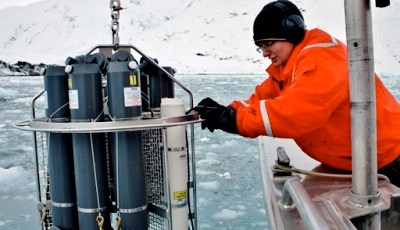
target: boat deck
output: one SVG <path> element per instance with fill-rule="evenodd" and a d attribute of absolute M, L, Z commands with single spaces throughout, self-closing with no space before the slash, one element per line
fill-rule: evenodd
<path fill-rule="evenodd" d="M 276 172 L 277 151 L 278 147 L 282 147 L 278 151 L 284 150 L 290 160 L 290 166 L 296 168 L 310 171 L 313 173 L 340 173 L 324 166 L 309 157 L 304 153 L 300 149 L 293 140 L 267 137 L 259 137 L 259 151 L 265 203 L 267 218 L 269 224 L 268 229 L 358 229 L 360 228 L 358 219 L 368 215 L 380 212 L 380 218 L 376 221 L 381 221 L 381 229 L 400 229 L 400 188 L 396 187 L 385 180 L 379 180 L 378 184 L 381 201 L 376 205 L 369 207 L 357 207 L 349 204 L 349 200 L 352 187 L 352 183 L 351 178 L 340 178 L 306 175 L 299 173 Z"/>

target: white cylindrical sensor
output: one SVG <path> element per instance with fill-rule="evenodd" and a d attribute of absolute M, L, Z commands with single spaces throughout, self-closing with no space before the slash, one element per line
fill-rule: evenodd
<path fill-rule="evenodd" d="M 170 193 L 172 221 L 172 229 L 177 230 L 188 230 L 188 201 L 187 180 L 188 182 L 186 140 L 185 126 L 177 126 L 175 127 L 170 127 L 166 129 L 167 137 L 167 148 L 168 176 Z M 176 98 L 161 98 L 161 118 L 183 116 L 185 115 L 184 103 L 182 99 Z"/>

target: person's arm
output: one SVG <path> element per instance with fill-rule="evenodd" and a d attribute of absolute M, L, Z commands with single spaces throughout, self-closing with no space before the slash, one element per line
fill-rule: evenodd
<path fill-rule="evenodd" d="M 245 107 L 263 98 L 271 98 L 278 94 L 274 88 L 279 87 L 278 85 L 274 85 L 272 80 L 269 78 L 260 85 L 256 86 L 255 92 L 245 101 L 233 101 L 227 106 L 220 105 L 220 104 L 210 98 L 204 98 L 194 109 L 199 113 L 200 117 L 204 120 L 201 125 L 202 129 L 208 129 L 212 132 L 216 129 L 220 129 L 227 132 L 238 134 L 236 123 L 236 110 L 241 107 Z"/>

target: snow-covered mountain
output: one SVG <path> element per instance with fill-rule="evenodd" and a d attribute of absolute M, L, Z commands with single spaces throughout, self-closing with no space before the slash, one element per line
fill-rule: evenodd
<path fill-rule="evenodd" d="M 181 73 L 263 73 L 269 61 L 256 52 L 252 37 L 252 26 L 255 16 L 268 1 L 262 0 L 243 1 L 238 0 L 121 0 L 121 4 L 125 9 L 120 12 L 120 43 L 134 45 L 150 56 L 157 58 L 161 64 L 175 67 Z M 7 7 L 0 10 L 0 61 L 15 62 L 19 60 L 35 63 L 63 64 L 66 58 L 84 54 L 97 44 L 112 44 L 110 0 L 71 0 L 67 1 L 55 0 L 45 0 L 21 7 Z M 397 15 L 400 10 L 400 1 L 391 1 L 391 6 L 383 9 L 373 8 L 374 36 L 376 67 L 378 72 L 400 73 L 400 32 L 397 28 L 400 21 Z M 308 28 L 320 27 L 345 42 L 345 30 L 343 1 L 337 0 L 293 0 L 302 11 Z"/>

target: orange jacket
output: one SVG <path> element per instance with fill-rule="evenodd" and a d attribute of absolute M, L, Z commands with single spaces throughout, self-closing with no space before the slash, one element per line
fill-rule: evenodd
<path fill-rule="evenodd" d="M 279 67 L 272 65 L 267 68 L 270 77 L 255 88 L 255 92 L 245 101 L 234 101 L 229 105 L 236 110 L 236 123 L 240 135 L 248 137 L 255 137 L 262 135 L 285 138 L 293 138 L 302 150 L 311 157 L 331 167 L 344 170 L 351 170 L 350 94 L 349 89 L 349 72 L 346 46 L 325 32 L 319 29 L 307 31 L 304 40 L 295 47 L 285 67 Z M 378 168 L 384 167 L 400 155 L 400 106 L 378 77 L 375 76 L 376 85 Z"/>

